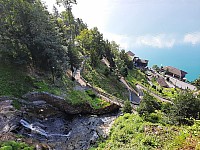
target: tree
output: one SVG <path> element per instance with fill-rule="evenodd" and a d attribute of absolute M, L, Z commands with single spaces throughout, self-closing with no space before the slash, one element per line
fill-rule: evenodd
<path fill-rule="evenodd" d="M 152 68 L 153 69 L 157 71 L 161 70 L 160 69 L 157 65 L 153 65 Z"/>
<path fill-rule="evenodd" d="M 138 113 L 142 116 L 143 115 L 149 115 L 151 113 L 155 112 L 155 110 L 160 110 L 161 108 L 160 102 L 159 104 L 156 99 L 148 93 L 146 93 L 148 92 L 144 93 L 144 96 L 140 104 L 138 110 L 137 108 Z"/>
<path fill-rule="evenodd" d="M 192 84 L 195 85 L 199 90 L 200 88 L 200 76 L 199 78 L 193 81 Z"/>
<path fill-rule="evenodd" d="M 132 113 L 132 108 L 131 104 L 129 100 L 126 100 L 124 103 L 124 105 L 122 109 L 122 112 L 125 113 Z"/>
<path fill-rule="evenodd" d="M 174 104 L 171 109 L 171 117 L 174 122 L 176 122 L 180 124 L 190 124 L 193 118 L 194 119 L 200 119 L 200 115 L 199 117 L 200 111 L 200 99 L 193 94 L 192 92 L 186 91 L 181 93 L 180 93 L 178 97 L 174 100 Z"/>
<path fill-rule="evenodd" d="M 123 77 L 127 77 L 128 75 L 128 69 L 125 67 L 123 67 L 120 69 L 120 73 Z"/>
<path fill-rule="evenodd" d="M 16 60 L 24 61 L 29 64 L 31 64 L 36 67 L 47 70 L 52 70 L 54 67 L 56 71 L 65 70 L 66 59 L 66 55 L 64 50 L 61 44 L 61 40 L 58 34 L 52 21 L 52 17 L 44 7 L 40 1 L 32 1 L 20 0 L 12 1 L 10 0 L 6 1 L 0 0 L 4 7 L 3 12 L 3 17 L 0 18 L 0 22 L 2 25 L 0 28 L 0 35 L 1 41 L 0 45 L 3 50 L 2 54 L 11 59 L 9 60 L 17 62 Z"/>

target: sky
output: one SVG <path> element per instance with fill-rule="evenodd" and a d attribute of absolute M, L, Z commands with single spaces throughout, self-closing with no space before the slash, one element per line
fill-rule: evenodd
<path fill-rule="evenodd" d="M 72 10 L 76 18 L 82 18 L 84 22 L 86 22 L 89 28 L 96 27 L 102 32 L 105 38 L 111 41 L 113 40 L 120 44 L 120 47 L 133 52 L 139 56 L 150 60 L 150 65 L 157 64 L 171 65 L 191 71 L 193 76 L 191 80 L 197 77 L 200 72 L 200 61 L 196 67 L 191 70 L 192 65 L 187 67 L 186 66 L 187 56 L 192 55 L 191 61 L 196 61 L 200 60 L 200 4 L 200 0 L 77 0 L 77 5 L 73 6 Z M 49 7 L 49 11 L 52 8 L 53 0 L 44 0 Z M 186 59 L 180 60 L 179 56 Z M 170 62 L 170 58 L 174 60 Z"/>

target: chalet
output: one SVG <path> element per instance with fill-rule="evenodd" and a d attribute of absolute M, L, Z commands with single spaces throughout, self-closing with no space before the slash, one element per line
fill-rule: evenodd
<path fill-rule="evenodd" d="M 167 67 L 163 67 L 163 69 L 166 73 L 166 74 L 176 78 L 181 79 L 185 78 L 185 75 L 188 73 L 182 70 L 180 70 L 176 68 L 169 66 L 165 66 Z"/>
<path fill-rule="evenodd" d="M 148 65 L 148 60 L 144 60 L 139 58 L 140 57 L 134 57 L 133 62 L 135 67 L 142 69 L 145 69 Z"/>
<path fill-rule="evenodd" d="M 134 58 L 135 54 L 130 51 L 129 50 L 126 54 L 132 59 Z"/>
<path fill-rule="evenodd" d="M 168 88 L 169 87 L 164 78 L 162 77 L 158 77 L 157 80 L 158 84 L 162 87 Z"/>

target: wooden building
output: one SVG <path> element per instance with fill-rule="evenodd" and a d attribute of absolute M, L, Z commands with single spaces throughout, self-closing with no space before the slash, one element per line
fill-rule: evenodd
<path fill-rule="evenodd" d="M 169 75 L 176 78 L 181 79 L 185 78 L 185 75 L 188 73 L 182 70 L 180 70 L 171 66 L 165 66 L 167 67 L 163 67 L 163 69 L 167 75 Z"/>
<path fill-rule="evenodd" d="M 148 65 L 148 60 L 141 59 L 138 57 L 134 57 L 133 62 L 135 67 L 142 69 L 145 69 Z"/>

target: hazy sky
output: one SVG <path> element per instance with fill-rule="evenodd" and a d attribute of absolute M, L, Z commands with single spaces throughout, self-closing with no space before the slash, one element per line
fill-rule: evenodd
<path fill-rule="evenodd" d="M 103 33 L 104 37 L 110 41 L 115 40 L 123 49 L 130 50 L 140 57 L 145 59 L 149 59 L 149 66 L 155 64 L 170 65 L 184 70 L 188 72 L 188 79 L 192 80 L 198 77 L 200 73 L 200 0 L 77 0 L 78 4 L 73 6 L 73 12 L 76 18 L 82 18 L 84 22 L 86 22 L 89 28 L 96 27 Z M 55 0 L 43 0 L 50 6 L 48 10 L 52 10 L 52 5 Z"/>
<path fill-rule="evenodd" d="M 193 46 L 200 45 L 200 0 L 77 0 L 78 4 L 73 6 L 73 12 L 76 17 L 82 18 L 84 22 L 88 23 L 89 28 L 98 27 L 100 31 L 105 35 L 103 36 L 110 39 L 108 40 L 114 40 L 118 43 L 123 47 L 129 49 L 140 48 L 145 47 L 160 48 L 172 48 L 176 45 L 189 44 Z M 48 5 L 52 8 L 53 0 L 45 0 Z"/>

